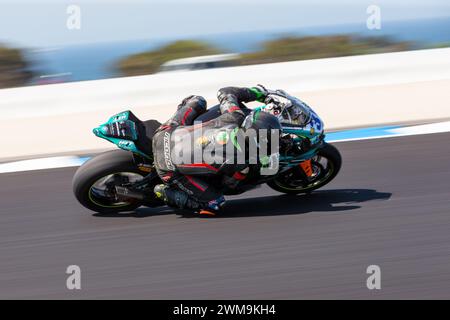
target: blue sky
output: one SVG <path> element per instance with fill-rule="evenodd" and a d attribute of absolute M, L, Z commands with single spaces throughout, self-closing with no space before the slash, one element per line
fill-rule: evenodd
<path fill-rule="evenodd" d="M 212 0 L 208 1 L 194 0 L 189 1 L 177 0 L 152 1 L 134 0 L 70 0 L 0 0 L 0 41 L 22 46 L 49 47 L 73 44 L 171 37 L 182 37 L 230 32 L 266 30 L 270 31 L 292 29 L 314 26 L 356 23 L 366 24 L 366 8 L 373 3 L 380 6 L 383 20 L 427 19 L 437 17 L 450 16 L 450 0 L 383 0 L 379 1 L 353 0 L 278 0 L 274 1 L 260 0 L 246 0 L 234 1 Z M 81 30 L 67 30 L 66 25 L 67 16 L 66 9 L 69 4 L 79 5 L 81 9 Z"/>

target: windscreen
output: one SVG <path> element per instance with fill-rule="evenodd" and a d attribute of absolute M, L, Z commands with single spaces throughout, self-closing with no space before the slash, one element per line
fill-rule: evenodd
<path fill-rule="evenodd" d="M 308 124 L 311 118 L 311 110 L 309 106 L 299 99 L 295 97 L 290 95 L 284 91 L 280 90 L 277 90 L 276 93 L 281 98 L 280 101 L 283 104 L 281 113 L 279 118 L 281 123 L 286 123 L 295 124 L 301 126 Z"/>

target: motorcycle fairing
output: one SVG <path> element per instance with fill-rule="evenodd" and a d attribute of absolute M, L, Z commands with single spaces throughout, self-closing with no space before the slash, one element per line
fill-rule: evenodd
<path fill-rule="evenodd" d="M 314 111 L 310 109 L 311 116 L 309 122 L 302 126 L 295 124 L 282 123 L 282 134 L 291 134 L 296 136 L 295 140 L 296 139 L 306 139 L 310 141 L 311 145 L 311 149 L 304 153 L 298 156 L 293 157 L 291 156 L 284 156 L 280 155 L 280 163 L 289 167 L 295 166 L 304 161 L 312 158 L 315 156 L 325 137 L 324 130 L 324 126 L 323 122 L 320 118 Z M 255 108 L 255 110 L 263 110 L 267 105 L 263 105 Z"/>
<path fill-rule="evenodd" d="M 128 110 L 112 116 L 107 122 L 93 129 L 93 133 L 97 136 L 115 144 L 122 149 L 137 154 L 146 158 L 151 158 L 151 145 L 145 135 L 145 125 L 130 111 Z"/>

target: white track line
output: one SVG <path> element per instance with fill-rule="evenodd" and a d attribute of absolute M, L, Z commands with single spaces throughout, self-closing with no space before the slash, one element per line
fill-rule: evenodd
<path fill-rule="evenodd" d="M 64 156 L 62 157 L 54 157 L 34 159 L 12 162 L 8 163 L 0 164 L 0 173 L 7 173 L 25 171 L 39 170 L 80 166 L 87 159 L 74 156 Z"/>
<path fill-rule="evenodd" d="M 450 132 L 450 121 L 445 122 L 435 123 L 430 124 L 411 126 L 390 129 L 380 130 L 381 131 L 380 135 L 364 137 L 360 137 L 339 139 L 335 140 L 331 139 L 327 139 L 327 142 L 333 143 L 354 141 L 365 140 L 380 139 L 385 138 L 398 137 L 430 134 Z"/>

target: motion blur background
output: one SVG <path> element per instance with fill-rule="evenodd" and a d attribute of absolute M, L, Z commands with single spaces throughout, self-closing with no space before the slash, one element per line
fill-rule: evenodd
<path fill-rule="evenodd" d="M 258 0 L 228 1 L 140 1 L 85 1 L 9 1 L 1 0 L 0 21 L 0 89 L 0 93 L 1 127 L 8 132 L 21 132 L 13 139 L 8 139 L 0 152 L 0 158 L 11 159 L 69 152 L 76 153 L 113 147 L 91 135 L 91 129 L 104 121 L 107 116 L 130 108 L 140 117 L 165 121 L 182 98 L 191 94 L 199 94 L 206 97 L 210 105 L 217 103 L 215 96 L 217 89 L 224 86 L 252 86 L 260 82 L 270 88 L 282 88 L 303 98 L 323 116 L 328 130 L 384 124 L 408 123 L 450 117 L 446 102 L 446 87 L 449 74 L 448 46 L 450 41 L 450 3 L 444 0 L 418 1 L 387 1 L 349 0 L 342 2 L 328 1 Z M 40 132 L 46 139 L 34 141 L 27 136 L 26 131 Z M 430 95 L 434 96 L 434 108 L 423 111 Z M 388 88 L 382 85 L 394 84 Z"/>
<path fill-rule="evenodd" d="M 450 3 L 444 0 L 378 1 L 355 0 L 337 1 L 283 0 L 279 1 L 257 0 L 229 1 L 174 0 L 162 1 L 86 1 L 46 0 L 40 1 L 2 0 L 0 14 L 0 88 L 60 82 L 101 79 L 131 75 L 142 75 L 157 72 L 163 63 L 173 59 L 219 53 L 238 53 L 242 55 L 233 63 L 238 65 L 286 61 L 449 46 L 450 40 Z M 369 15 L 365 10 L 372 4 L 381 7 L 381 29 L 368 29 L 366 23 Z M 81 10 L 81 29 L 69 29 L 65 24 L 71 14 L 66 13 L 69 5 L 77 5 Z"/>

